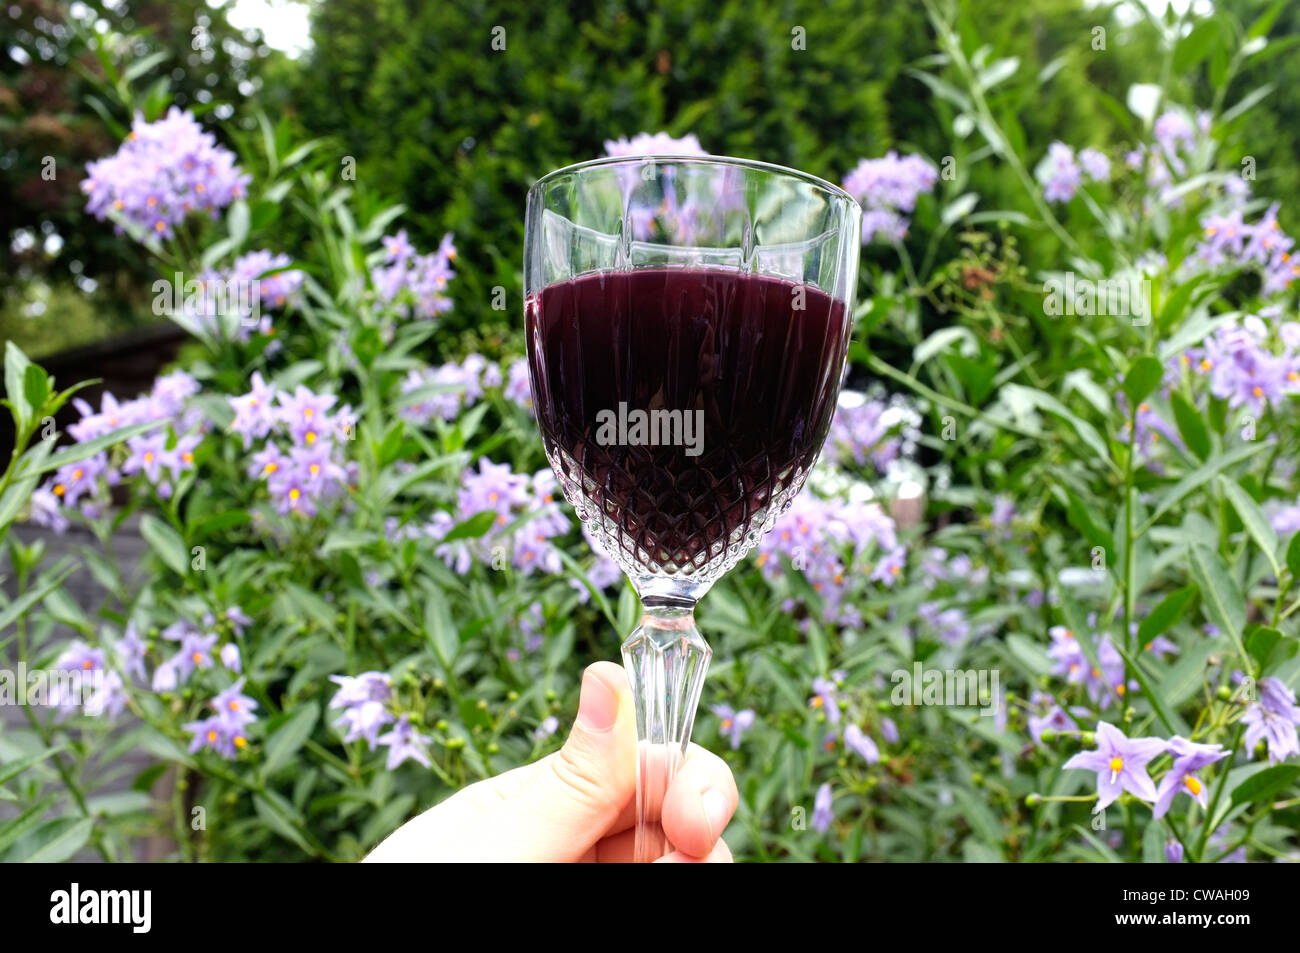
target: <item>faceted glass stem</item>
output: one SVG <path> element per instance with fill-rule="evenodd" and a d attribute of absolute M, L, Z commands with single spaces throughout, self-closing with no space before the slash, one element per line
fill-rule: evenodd
<path fill-rule="evenodd" d="M 674 600 L 662 603 L 646 602 L 641 623 L 622 645 L 622 655 L 635 700 L 638 743 L 637 784 L 637 824 L 635 840 L 635 862 L 642 863 L 654 861 L 672 850 L 660 823 L 660 810 L 665 794 L 684 756 L 689 742 L 701 690 L 712 652 L 693 622 L 694 601 Z"/>

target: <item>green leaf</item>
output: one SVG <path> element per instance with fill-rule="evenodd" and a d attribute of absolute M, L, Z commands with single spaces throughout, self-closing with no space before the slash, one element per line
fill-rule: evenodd
<path fill-rule="evenodd" d="M 1221 27 L 1217 21 L 1211 18 L 1205 18 L 1200 20 L 1192 30 L 1177 43 L 1173 59 L 1173 69 L 1179 73 L 1185 73 L 1202 62 L 1211 52 L 1220 35 Z"/>
<path fill-rule="evenodd" d="M 64 448 L 35 465 L 21 470 L 21 476 L 32 476 L 51 471 L 67 464 L 78 462 L 88 458 L 103 450 L 116 445 L 133 436 L 157 429 L 160 425 L 155 421 L 147 421 L 123 427 L 86 442 L 74 444 Z"/>
<path fill-rule="evenodd" d="M 271 777 L 281 768 L 288 764 L 310 737 L 314 730 L 319 717 L 319 708 L 315 702 L 309 702 L 300 707 L 280 725 L 271 732 L 265 744 L 265 753 L 262 769 L 264 777 Z"/>
<path fill-rule="evenodd" d="M 1300 649 L 1300 641 L 1286 635 L 1277 629 L 1260 625 L 1252 628 L 1246 638 L 1246 646 L 1248 654 L 1259 663 L 1261 675 L 1267 669 L 1279 646 L 1283 649 L 1276 655 L 1279 662 L 1286 661 L 1295 656 Z"/>
<path fill-rule="evenodd" d="M 1113 536 L 1103 522 L 1096 520 L 1087 504 L 1071 490 L 1067 486 L 1068 505 L 1067 518 L 1071 526 L 1081 533 L 1091 546 L 1104 549 L 1107 567 L 1117 564 L 1117 552 Z"/>
<path fill-rule="evenodd" d="M 485 535 L 492 527 L 496 521 L 498 515 L 495 511 L 485 510 L 470 517 L 452 528 L 442 539 L 443 543 L 464 539 L 477 539 Z"/>
<path fill-rule="evenodd" d="M 1163 367 L 1157 359 L 1148 355 L 1141 357 L 1131 365 L 1122 384 L 1122 389 L 1129 402 L 1131 415 L 1142 401 L 1154 391 L 1161 381 L 1163 374 Z"/>
<path fill-rule="evenodd" d="M 1263 770 L 1255 774 L 1232 790 L 1230 800 L 1233 806 L 1268 800 L 1288 787 L 1300 776 L 1300 765 L 1288 764 L 1280 764 Z"/>
<path fill-rule="evenodd" d="M 57 572 L 28 591 L 12 602 L 0 609 L 0 632 L 55 590 L 59 587 L 66 578 L 75 570 L 76 566 L 72 565 Z"/>
<path fill-rule="evenodd" d="M 50 394 L 50 385 L 48 376 L 41 366 L 33 364 L 26 368 L 24 379 L 24 395 L 34 416 L 40 414 L 43 410 Z"/>
<path fill-rule="evenodd" d="M 238 249 L 242 246 L 248 235 L 250 224 L 250 211 L 247 202 L 241 199 L 232 203 L 227 214 L 227 222 L 230 239 L 234 248 Z"/>
<path fill-rule="evenodd" d="M 1274 578 L 1280 578 L 1282 573 L 1281 565 L 1277 558 L 1278 541 L 1276 533 L 1261 508 L 1249 494 L 1235 481 L 1220 477 L 1219 484 L 1225 495 L 1236 511 L 1245 529 L 1264 553 L 1273 571 Z"/>
<path fill-rule="evenodd" d="M 31 419 L 32 410 L 25 395 L 26 372 L 31 365 L 29 359 L 11 340 L 6 343 L 4 363 L 6 395 L 11 403 L 18 431 L 25 431 Z"/>
<path fill-rule="evenodd" d="M 1168 512 L 1180 501 L 1191 492 L 1208 482 L 1221 472 L 1259 452 L 1267 445 L 1264 441 L 1256 441 L 1244 445 L 1212 459 L 1202 466 L 1181 478 L 1163 495 L 1151 516 L 1144 525 L 1144 530 L 1155 523 L 1163 515 Z"/>
<path fill-rule="evenodd" d="M 189 552 L 183 539 L 175 529 L 151 514 L 146 514 L 141 520 L 140 527 L 141 535 L 167 566 L 182 576 L 187 575 L 190 565 Z"/>
<path fill-rule="evenodd" d="M 1079 436 L 1097 456 L 1101 460 L 1114 466 L 1106 442 L 1092 425 L 1077 416 L 1054 397 L 1040 390 L 1022 385 L 1009 383 L 1003 385 L 1002 393 L 1021 399 L 1061 418 L 1071 425 Z"/>
<path fill-rule="evenodd" d="M 1199 585 L 1203 605 L 1207 615 L 1213 623 L 1226 633 L 1240 646 L 1242 629 L 1246 619 L 1246 605 L 1241 589 L 1218 553 L 1206 546 L 1197 544 L 1188 547 L 1188 556 L 1193 575 Z"/>
<path fill-rule="evenodd" d="M 461 645 L 458 631 L 452 621 L 446 597 L 442 590 L 434 587 L 427 587 L 426 592 L 426 600 L 424 610 L 424 623 L 426 633 L 439 660 L 450 676 L 452 663 L 459 653 Z"/>
<path fill-rule="evenodd" d="M 1197 594 L 1197 586 L 1190 585 L 1169 594 L 1161 601 L 1142 622 L 1138 631 L 1137 641 L 1140 646 L 1144 646 L 1167 631 L 1181 619 L 1185 611 Z"/>
<path fill-rule="evenodd" d="M 254 794 L 253 799 L 255 812 L 268 826 L 278 834 L 293 843 L 305 852 L 314 855 L 315 853 L 299 831 L 286 817 L 286 812 L 292 815 L 292 807 L 271 790 Z"/>
<path fill-rule="evenodd" d="M 6 783 L 14 778 L 27 769 L 55 755 L 64 750 L 64 746 L 59 746 L 4 764 L 0 766 L 0 784 Z"/>
<path fill-rule="evenodd" d="M 1199 413 L 1181 394 L 1173 392 L 1170 401 L 1178 431 L 1185 444 L 1201 461 L 1205 461 L 1210 455 L 1212 448 L 1207 428 Z"/>
<path fill-rule="evenodd" d="M 56 796 L 51 795 L 25 810 L 19 815 L 11 820 L 0 823 L 0 857 L 15 843 L 40 824 L 45 813 L 57 800 Z"/>
<path fill-rule="evenodd" d="M 34 863 L 57 863 L 65 861 L 72 857 L 87 843 L 94 828 L 94 818 L 82 818 L 66 826 L 54 837 L 25 858 L 25 862 Z"/>
<path fill-rule="evenodd" d="M 1293 577 L 1300 577 L 1300 532 L 1297 532 L 1292 538 L 1287 548 L 1286 555 L 1286 564 Z"/>

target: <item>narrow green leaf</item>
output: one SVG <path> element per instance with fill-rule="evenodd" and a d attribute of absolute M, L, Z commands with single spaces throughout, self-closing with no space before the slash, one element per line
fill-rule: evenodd
<path fill-rule="evenodd" d="M 72 857 L 87 843 L 94 828 L 94 818 L 82 818 L 67 826 L 54 837 L 25 858 L 26 863 L 60 863 Z"/>
<path fill-rule="evenodd" d="M 1159 384 L 1163 375 L 1163 367 L 1156 358 L 1146 355 L 1137 359 L 1130 367 L 1122 384 L 1122 389 L 1129 402 L 1130 414 L 1148 396 L 1152 393 Z"/>
<path fill-rule="evenodd" d="M 1300 777 L 1300 765 L 1288 764 L 1280 764 L 1265 769 L 1255 774 L 1232 790 L 1230 800 L 1233 806 L 1244 804 L 1266 801 L 1287 788 Z"/>
<path fill-rule="evenodd" d="M 1208 429 L 1197 410 L 1180 394 L 1175 391 L 1171 396 L 1170 401 L 1178 431 L 1186 446 L 1202 461 L 1208 460 L 1212 449 Z"/>
<path fill-rule="evenodd" d="M 148 514 L 141 518 L 140 530 L 142 537 L 148 542 L 155 553 L 173 570 L 184 577 L 188 573 L 190 563 L 189 552 L 184 541 L 176 530 L 152 514 Z"/>
<path fill-rule="evenodd" d="M 1218 553 L 1206 546 L 1200 545 L 1190 545 L 1187 550 L 1190 565 L 1201 592 L 1202 602 L 1207 615 L 1213 623 L 1226 633 L 1244 650 L 1241 644 L 1242 629 L 1246 619 L 1246 609 L 1244 597 L 1236 581 Z"/>
<path fill-rule="evenodd" d="M 1264 512 L 1251 496 L 1236 481 L 1220 477 L 1219 484 L 1225 495 L 1236 511 L 1248 533 L 1264 553 L 1273 571 L 1274 578 L 1280 578 L 1282 569 L 1277 557 L 1278 541 L 1277 536 Z"/>
<path fill-rule="evenodd" d="M 1169 594 L 1161 601 L 1142 622 L 1139 627 L 1137 640 L 1140 646 L 1145 646 L 1158 636 L 1162 635 L 1180 620 L 1197 593 L 1197 586 L 1190 585 Z"/>
<path fill-rule="evenodd" d="M 266 742 L 262 770 L 264 777 L 271 777 L 280 769 L 289 763 L 310 737 L 316 726 L 319 715 L 319 707 L 314 701 L 301 706 L 282 724 L 272 731 Z"/>

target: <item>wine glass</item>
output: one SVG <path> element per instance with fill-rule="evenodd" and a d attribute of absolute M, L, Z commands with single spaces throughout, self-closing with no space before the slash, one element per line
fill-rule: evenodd
<path fill-rule="evenodd" d="M 576 513 L 632 582 L 644 606 L 641 623 L 621 647 L 635 699 L 638 739 L 636 860 L 651 861 L 669 850 L 656 810 L 686 750 L 711 650 L 694 624 L 693 606 L 771 527 L 802 487 L 826 436 L 838 396 L 850 334 L 859 249 L 860 207 L 848 193 L 811 175 L 760 162 L 713 156 L 638 156 L 594 160 L 551 172 L 533 185 L 528 195 L 524 263 L 526 340 L 535 411 L 547 457 Z"/>

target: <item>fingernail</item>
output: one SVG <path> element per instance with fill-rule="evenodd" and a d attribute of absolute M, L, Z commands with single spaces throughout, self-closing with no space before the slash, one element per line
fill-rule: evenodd
<path fill-rule="evenodd" d="M 720 836 L 728 820 L 729 813 L 727 797 L 721 792 L 710 788 L 702 794 L 702 804 L 704 813 L 709 825 L 711 835 L 716 838 Z"/>
<path fill-rule="evenodd" d="M 578 715 L 578 720 L 588 731 L 603 732 L 612 727 L 616 720 L 618 712 L 618 698 L 613 690 L 594 674 L 587 672 L 583 678 Z"/>

